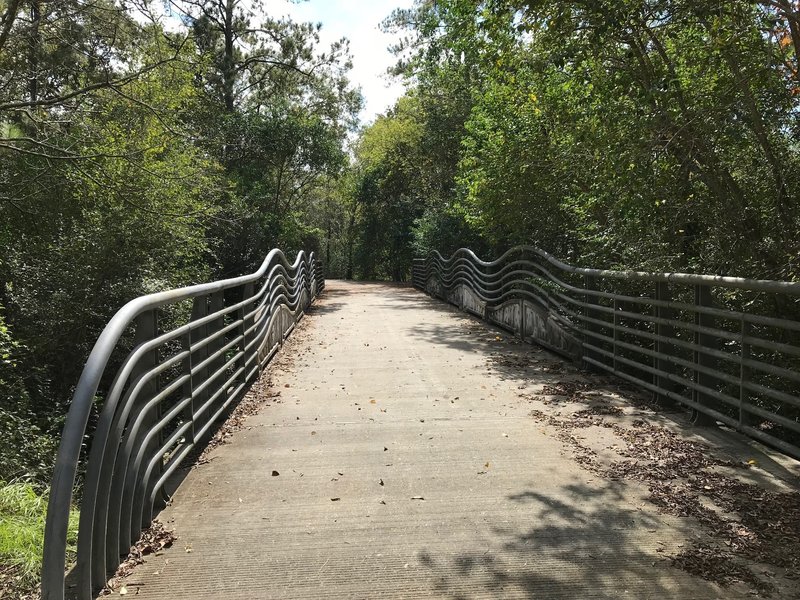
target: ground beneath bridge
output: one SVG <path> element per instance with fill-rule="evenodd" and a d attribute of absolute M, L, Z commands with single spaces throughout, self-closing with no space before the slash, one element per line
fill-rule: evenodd
<path fill-rule="evenodd" d="M 768 456 L 726 433 L 705 433 L 706 440 L 686 437 L 680 416 L 665 416 L 637 403 L 635 393 L 618 389 L 610 379 L 583 374 L 544 351 L 524 344 L 408 287 L 330 282 L 324 296 L 299 326 L 247 405 L 262 404 L 256 413 L 238 421 L 239 428 L 192 469 L 160 519 L 179 536 L 171 548 L 149 557 L 124 580 L 126 594 L 155 599 L 348 598 L 730 598 L 782 592 L 783 572 L 773 564 L 742 567 L 764 556 L 740 553 L 728 529 L 748 526 L 735 505 L 715 506 L 715 489 L 730 472 L 746 486 L 767 491 L 770 501 L 792 501 L 796 463 Z M 700 441 L 723 449 L 710 460 Z M 666 480 L 654 483 L 651 470 L 668 469 Z M 693 474 L 702 471 L 712 478 L 691 483 Z M 725 587 L 697 575 L 728 583 Z M 753 459 L 759 467 L 740 466 Z"/>

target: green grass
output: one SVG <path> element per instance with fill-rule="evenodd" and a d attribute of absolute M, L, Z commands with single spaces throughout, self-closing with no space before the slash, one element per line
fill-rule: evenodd
<path fill-rule="evenodd" d="M 47 504 L 47 491 L 39 495 L 29 483 L 0 483 L 0 597 L 5 597 L 4 592 L 11 592 L 10 596 L 21 595 L 35 588 L 39 584 Z M 73 510 L 70 516 L 68 537 L 68 564 L 74 558 L 75 546 L 77 538 L 78 512 Z"/>

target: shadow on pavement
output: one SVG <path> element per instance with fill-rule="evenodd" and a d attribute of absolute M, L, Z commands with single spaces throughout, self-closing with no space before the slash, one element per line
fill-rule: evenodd
<path fill-rule="evenodd" d="M 610 481 L 599 489 L 578 483 L 567 486 L 552 496 L 529 488 L 505 498 L 523 507 L 532 525 L 527 530 L 517 531 L 503 524 L 491 524 L 490 548 L 463 549 L 457 553 L 437 556 L 423 549 L 416 557 L 422 566 L 430 570 L 436 582 L 436 591 L 440 596 L 458 599 L 476 597 L 569 598 L 686 598 L 719 596 L 720 588 L 696 578 L 675 576 L 679 573 L 655 548 L 658 542 L 642 543 L 648 536 L 657 538 L 656 531 L 664 528 L 660 520 L 631 506 L 622 507 L 625 483 Z M 686 522 L 679 534 L 689 537 L 692 528 Z M 540 570 L 542 564 L 562 566 Z"/>

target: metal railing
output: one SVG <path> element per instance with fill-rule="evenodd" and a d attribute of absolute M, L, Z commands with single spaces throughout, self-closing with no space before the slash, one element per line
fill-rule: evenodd
<path fill-rule="evenodd" d="M 412 279 L 416 287 L 509 330 L 525 340 L 533 341 L 592 368 L 610 372 L 655 393 L 658 399 L 676 401 L 692 409 L 693 421 L 699 424 L 718 421 L 800 459 L 800 283 L 701 275 L 601 270 L 573 267 L 532 246 L 513 248 L 494 261 L 484 262 L 468 249 L 459 249 L 447 260 L 437 252 L 413 262 Z"/>
<path fill-rule="evenodd" d="M 97 411 L 83 485 L 75 573 L 78 598 L 91 599 L 103 586 L 166 500 L 165 484 L 193 450 L 197 451 L 213 430 L 214 423 L 244 394 L 324 287 L 323 267 L 313 256 L 300 252 L 291 264 L 280 250 L 272 250 L 254 274 L 135 298 L 116 313 L 99 336 L 79 379 L 65 424 L 53 477 L 47 516 L 43 562 L 42 597 L 46 600 L 63 599 L 68 521 L 75 482 L 90 417 Z"/>

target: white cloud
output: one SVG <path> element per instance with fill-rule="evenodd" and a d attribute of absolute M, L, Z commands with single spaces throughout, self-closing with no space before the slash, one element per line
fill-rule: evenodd
<path fill-rule="evenodd" d="M 374 120 L 378 114 L 386 112 L 405 91 L 402 83 L 388 76 L 386 72 L 397 60 L 387 48 L 398 40 L 395 36 L 381 31 L 379 25 L 396 8 L 411 8 L 415 0 L 308 0 L 297 3 L 289 0 L 265 0 L 264 5 L 269 14 L 274 17 L 288 16 L 295 21 L 302 22 L 323 23 L 320 33 L 321 51 L 343 37 L 349 38 L 353 67 L 349 75 L 354 85 L 361 88 L 365 101 L 360 117 L 365 124 Z M 154 14 L 168 30 L 178 30 L 183 28 L 176 9 L 167 9 L 168 4 L 153 3 Z M 244 0 L 243 5 L 250 6 L 250 1 Z"/>
<path fill-rule="evenodd" d="M 353 58 L 353 68 L 349 75 L 354 84 L 361 87 L 365 100 L 365 106 L 360 116 L 365 123 L 374 120 L 377 114 L 385 112 L 403 93 L 403 85 L 398 81 L 393 81 L 385 74 L 387 69 L 395 63 L 395 58 L 387 49 L 395 41 L 395 37 L 380 31 L 379 25 L 396 7 L 407 8 L 412 6 L 414 0 L 350 0 L 344 1 L 311 0 L 297 4 L 286 3 L 280 8 L 273 3 L 266 5 L 273 14 L 290 16 L 295 21 L 322 22 L 322 28 L 320 33 L 321 43 L 326 46 L 342 37 L 348 37 Z"/>

